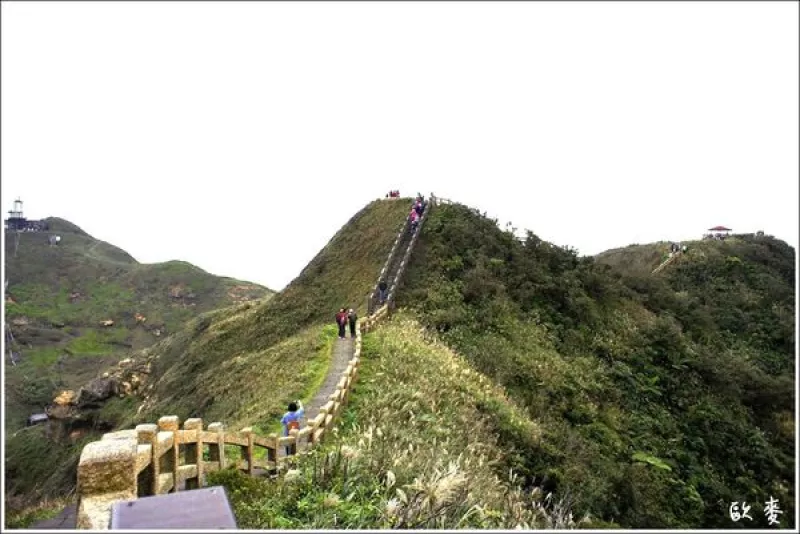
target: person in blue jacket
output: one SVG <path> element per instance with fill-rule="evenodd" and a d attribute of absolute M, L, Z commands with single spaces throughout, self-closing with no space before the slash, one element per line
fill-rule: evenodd
<path fill-rule="evenodd" d="M 281 422 L 283 426 L 283 436 L 289 436 L 292 429 L 300 430 L 304 416 L 304 407 L 299 399 L 288 404 L 288 412 L 282 417 Z M 293 447 L 286 446 L 286 452 L 287 456 L 294 453 Z"/>

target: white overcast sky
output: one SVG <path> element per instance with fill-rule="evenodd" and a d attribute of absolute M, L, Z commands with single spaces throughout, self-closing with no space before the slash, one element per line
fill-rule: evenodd
<path fill-rule="evenodd" d="M 542 3 L 538 2 L 334 3 L 2 2 L 2 199 L 4 217 L 15 197 L 22 197 L 28 218 L 63 217 L 147 263 L 181 258 L 211 272 L 283 289 L 356 211 L 393 187 L 405 194 L 432 192 L 478 208 L 559 245 L 569 245 L 588 255 L 633 243 L 698 238 L 709 227 L 722 224 L 742 232 L 764 230 L 798 247 L 798 8 L 797 2 Z"/>

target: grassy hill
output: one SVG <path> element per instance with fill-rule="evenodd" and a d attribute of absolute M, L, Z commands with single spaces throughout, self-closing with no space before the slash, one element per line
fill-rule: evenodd
<path fill-rule="evenodd" d="M 408 274 L 406 290 L 400 294 L 399 305 L 413 310 L 423 324 L 509 393 L 541 426 L 543 437 L 534 447 L 520 442 L 515 466 L 528 483 L 570 498 L 575 512 L 628 528 L 732 528 L 726 508 L 735 501 L 763 503 L 773 496 L 782 502 L 784 526 L 793 521 L 794 436 L 795 251 L 784 242 L 764 236 L 691 243 L 688 253 L 655 277 L 648 272 L 659 263 L 659 245 L 636 246 L 613 254 L 621 270 L 542 241 L 530 233 L 523 244 L 465 206 L 439 206 L 428 222 Z M 767 526 L 760 513 L 752 525 Z"/>
<path fill-rule="evenodd" d="M 201 415 L 207 421 L 220 420 L 234 428 L 251 424 L 264 433 L 274 427 L 289 400 L 301 397 L 309 399 L 314 391 L 313 384 L 325 375 L 331 342 L 337 337 L 330 328 L 336 311 L 343 306 L 356 308 L 362 313 L 387 254 L 406 216 L 408 201 L 374 201 L 354 216 L 286 289 L 269 299 L 242 303 L 232 307 L 200 313 L 198 306 L 190 307 L 190 319 L 182 329 L 173 327 L 153 345 L 130 354 L 134 359 L 151 361 L 150 388 L 144 398 L 114 398 L 103 407 L 98 417 L 126 429 L 140 422 L 153 422 L 163 414 L 175 414 L 183 418 Z M 42 498 L 60 495 L 74 485 L 75 468 L 80 448 L 91 436 L 75 441 L 72 448 L 58 457 L 59 467 L 51 474 L 37 462 L 37 444 L 46 430 L 33 427 L 8 440 L 9 456 L 17 460 L 11 485 L 7 484 L 7 490 Z M 166 269 L 152 270 L 131 269 L 124 272 L 121 285 L 138 283 L 150 287 L 177 267 L 182 267 L 183 277 L 174 276 L 158 295 L 151 295 L 151 303 L 163 302 L 177 310 L 188 309 L 173 302 L 168 291 L 179 281 L 196 296 L 219 289 L 208 280 L 197 281 L 198 271 L 178 262 L 171 262 Z M 106 304 L 117 308 L 124 324 L 132 325 L 132 313 L 143 308 L 130 309 L 118 299 Z M 62 313 L 58 307 L 47 313 Z M 110 268 L 106 263 L 97 269 Z M 24 250 L 20 244 L 19 258 Z"/>
<path fill-rule="evenodd" d="M 770 495 L 781 501 L 781 527 L 794 527 L 794 306 L 795 250 L 770 237 L 693 243 L 689 252 L 656 276 L 648 274 L 658 263 L 661 244 L 630 247 L 608 262 L 577 256 L 571 248 L 554 246 L 529 233 L 523 243 L 475 210 L 459 205 L 440 205 L 430 215 L 411 260 L 394 320 L 364 337 L 363 364 L 354 395 L 336 432 L 286 479 L 274 484 L 224 471 L 213 479 L 227 486 L 241 528 L 543 528 L 572 526 L 639 528 L 736 528 L 727 513 L 731 502 L 746 501 L 760 511 Z M 117 423 L 125 428 L 167 414 L 223 421 L 232 429 L 253 424 L 260 433 L 270 431 L 290 398 L 309 398 L 325 370 L 334 338 L 330 325 L 335 308 L 356 305 L 361 311 L 407 209 L 407 203 L 387 200 L 372 202 L 341 229 L 293 283 L 270 301 L 206 313 L 178 332 L 137 354 L 154 365 L 147 397 L 117 402 Z M 751 527 L 767 527 L 763 514 L 754 512 Z M 66 470 L 58 487 L 68 487 Z"/>
<path fill-rule="evenodd" d="M 50 232 L 46 233 L 6 233 L 6 318 L 14 338 L 11 347 L 16 354 L 17 365 L 9 365 L 6 380 L 6 426 L 12 429 L 19 428 L 31 411 L 40 411 L 58 388 L 77 388 L 96 374 L 99 369 L 124 356 L 126 352 L 150 346 L 201 313 L 217 308 L 271 296 L 273 292 L 259 285 L 210 274 L 186 262 L 174 261 L 156 264 L 141 264 L 119 248 L 94 238 L 73 224 L 58 218 L 49 218 Z M 49 233 L 60 235 L 62 239 L 57 246 L 49 246 Z M 112 326 L 102 326 L 106 320 L 114 321 Z M 141 322 L 136 319 L 137 313 L 146 319 Z M 25 376 L 37 378 L 25 381 Z"/>
<path fill-rule="evenodd" d="M 42 411 L 61 389 L 77 389 L 111 365 L 134 351 L 147 347 L 181 329 L 189 320 L 213 309 L 268 299 L 274 292 L 260 285 L 212 275 L 186 262 L 176 261 L 154 264 L 141 264 L 121 249 L 94 238 L 70 222 L 57 218 L 49 218 L 50 231 L 39 233 L 6 233 L 5 252 L 7 346 L 14 354 L 13 362 L 5 353 L 5 417 L 7 446 L 14 447 L 14 433 L 31 437 L 42 432 L 41 428 L 23 429 L 28 415 Z M 47 438 L 42 445 L 52 450 L 48 457 L 57 459 L 60 454 L 69 454 L 71 447 L 56 450 Z M 51 247 L 47 237 L 52 234 L 62 236 L 59 244 Z M 32 453 L 32 440 L 20 438 Z M 16 487 L 13 475 L 7 489 Z M 7 475 L 18 467 L 7 465 Z M 113 320 L 113 325 L 103 326 L 102 321 Z"/>

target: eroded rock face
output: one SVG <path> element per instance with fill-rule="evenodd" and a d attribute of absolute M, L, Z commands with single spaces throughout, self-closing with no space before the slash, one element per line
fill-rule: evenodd
<path fill-rule="evenodd" d="M 98 405 L 117 393 L 119 388 L 116 378 L 114 376 L 105 378 L 96 378 L 80 389 L 77 401 L 77 405 L 81 407 L 85 407 Z"/>

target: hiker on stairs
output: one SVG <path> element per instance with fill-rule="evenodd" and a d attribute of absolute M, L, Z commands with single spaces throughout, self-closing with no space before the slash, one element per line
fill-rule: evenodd
<path fill-rule="evenodd" d="M 385 303 L 387 296 L 387 292 L 388 286 L 385 280 L 381 279 L 378 286 L 379 292 L 379 297 L 381 306 Z"/>
<path fill-rule="evenodd" d="M 415 233 L 418 223 L 419 219 L 419 215 L 414 207 L 412 207 L 409 217 L 411 221 L 411 233 Z"/>

